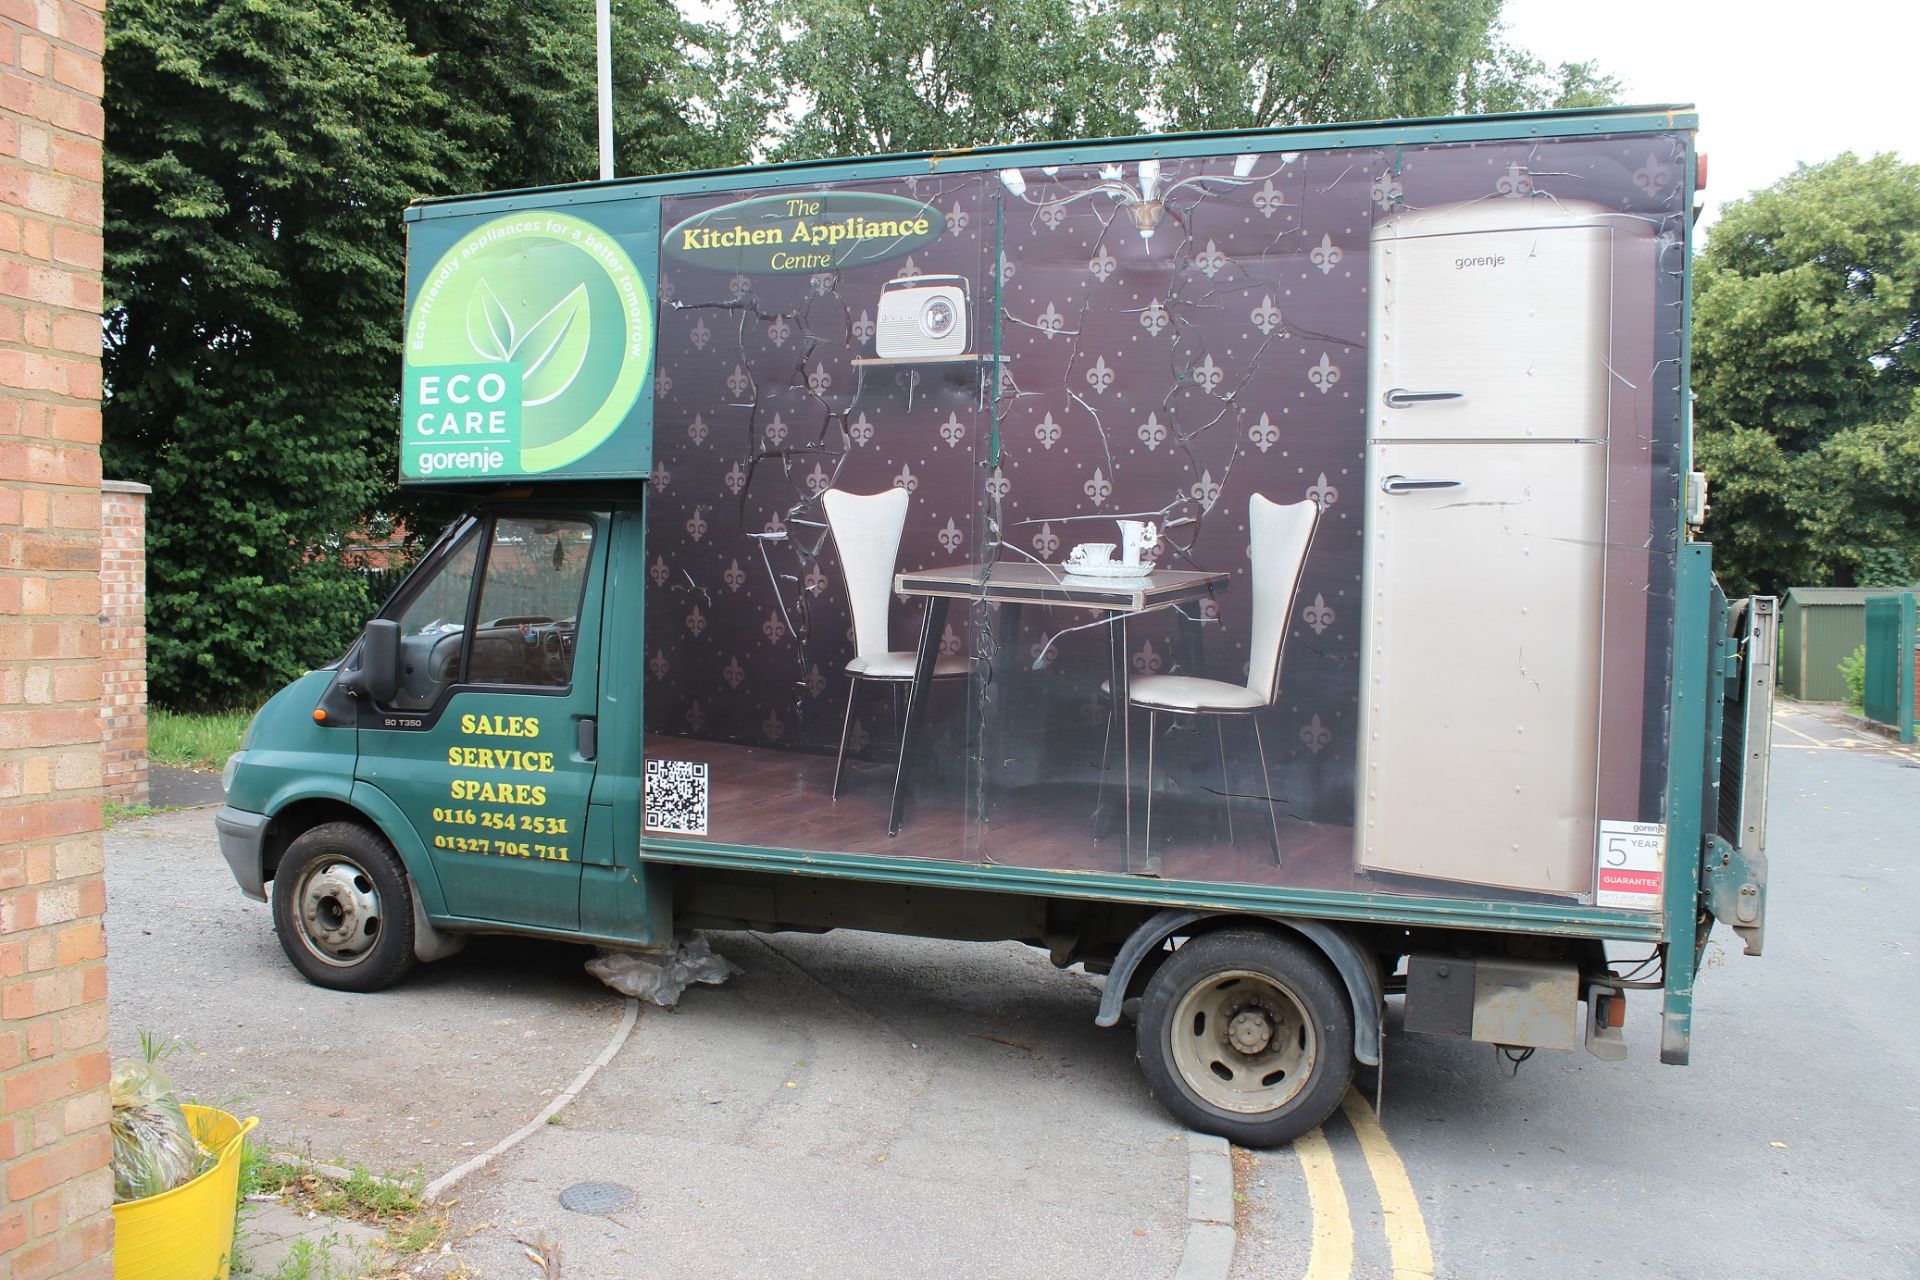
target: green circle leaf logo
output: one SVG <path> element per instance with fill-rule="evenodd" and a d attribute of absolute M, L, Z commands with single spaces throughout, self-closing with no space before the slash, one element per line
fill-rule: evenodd
<path fill-rule="evenodd" d="M 414 302 L 405 333 L 401 467 L 403 478 L 470 478 L 547 472 L 576 462 L 606 441 L 628 415 L 641 392 L 653 348 L 653 308 L 640 272 L 612 235 L 581 218 L 537 211 L 492 219 L 461 238 L 430 269 Z"/>

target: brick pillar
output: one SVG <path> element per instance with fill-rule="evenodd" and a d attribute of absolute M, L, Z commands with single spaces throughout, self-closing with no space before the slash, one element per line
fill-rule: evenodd
<path fill-rule="evenodd" d="M 0 0 L 0 1274 L 18 1279 L 109 1276 L 112 1230 L 102 862 L 100 591 L 100 461 L 103 4 L 61 0 Z"/>
<path fill-rule="evenodd" d="M 145 484 L 108 480 L 102 482 L 101 521 L 101 570 L 103 780 L 107 799 L 124 804 L 145 805 L 149 799 L 145 571 L 146 504 L 152 489 Z"/>

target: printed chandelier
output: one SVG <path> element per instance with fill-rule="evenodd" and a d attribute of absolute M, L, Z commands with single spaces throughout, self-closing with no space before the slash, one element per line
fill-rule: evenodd
<path fill-rule="evenodd" d="M 1111 164 L 1101 166 L 1099 183 L 1068 195 L 1050 200 L 1033 200 L 1026 197 L 1027 181 L 1020 169 L 1000 170 L 999 179 L 1012 195 L 1039 209 L 1058 209 L 1087 197 L 1106 196 L 1116 200 L 1125 208 L 1142 239 L 1149 242 L 1163 217 L 1168 200 L 1182 190 L 1204 191 L 1212 183 L 1234 188 L 1273 178 L 1294 158 L 1293 153 L 1282 153 L 1280 166 L 1263 175 L 1252 172 L 1260 157 L 1252 153 L 1236 156 L 1231 176 L 1202 174 L 1181 179 L 1161 189 L 1161 161 L 1148 158 L 1137 163 L 1138 185 L 1126 182 L 1123 165 Z M 1058 174 L 1058 166 L 1046 166 L 1040 171 L 1051 178 Z"/>

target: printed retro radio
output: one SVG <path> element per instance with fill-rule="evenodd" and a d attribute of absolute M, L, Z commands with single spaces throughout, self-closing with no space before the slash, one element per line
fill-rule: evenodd
<path fill-rule="evenodd" d="M 875 341 L 876 354 L 882 358 L 933 358 L 963 355 L 969 348 L 970 326 L 967 280 L 959 275 L 923 275 L 892 280 L 884 286 L 878 306 Z"/>

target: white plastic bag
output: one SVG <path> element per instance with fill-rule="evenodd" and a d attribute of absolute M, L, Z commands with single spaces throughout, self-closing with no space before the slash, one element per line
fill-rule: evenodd
<path fill-rule="evenodd" d="M 604 948 L 584 966 L 592 974 L 613 989 L 627 996 L 643 999 L 664 1008 L 674 1008 L 685 989 L 694 982 L 716 985 L 742 970 L 730 960 L 713 952 L 704 935 L 678 935 L 670 945 L 657 952 L 618 951 Z"/>

